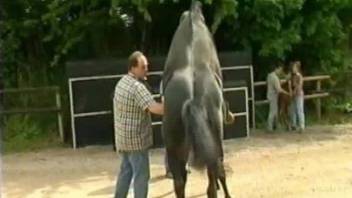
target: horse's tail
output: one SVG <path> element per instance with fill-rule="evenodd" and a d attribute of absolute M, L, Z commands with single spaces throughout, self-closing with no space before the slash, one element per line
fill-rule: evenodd
<path fill-rule="evenodd" d="M 205 108 L 199 105 L 195 104 L 193 100 L 189 100 L 183 105 L 182 114 L 182 119 L 185 126 L 186 131 L 186 135 L 191 144 L 193 151 L 193 159 L 191 165 L 197 168 L 202 168 L 205 166 L 216 166 L 217 161 L 220 157 L 220 152 L 217 144 L 216 146 L 216 141 L 214 135 L 211 130 L 207 120 L 207 114 Z"/>

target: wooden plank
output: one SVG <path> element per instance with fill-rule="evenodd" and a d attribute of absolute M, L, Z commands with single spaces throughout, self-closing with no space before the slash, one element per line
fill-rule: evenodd
<path fill-rule="evenodd" d="M 304 82 L 314 81 L 319 80 L 326 80 L 332 78 L 328 75 L 320 75 L 318 76 L 307 76 L 303 78 Z M 256 81 L 258 82 L 254 82 L 254 86 L 256 87 L 261 86 L 266 86 L 266 81 Z M 286 80 L 280 80 L 281 84 L 282 83 L 286 82 Z"/>
<path fill-rule="evenodd" d="M 57 112 L 62 111 L 58 108 L 56 107 L 53 107 L 49 108 L 40 108 L 24 109 L 20 109 L 10 110 L 0 111 L 0 114 L 6 115 L 13 114 L 22 114 L 35 113 L 52 112 Z"/>
<path fill-rule="evenodd" d="M 321 100 L 319 97 L 316 102 L 316 111 L 318 119 L 319 120 L 321 120 Z M 319 92 L 321 91 L 321 80 L 317 80 L 316 83 L 317 81 L 316 87 L 316 91 Z"/>
<path fill-rule="evenodd" d="M 30 92 L 47 91 L 56 91 L 60 89 L 56 86 L 50 86 L 48 87 L 39 87 L 23 88 L 16 88 L 4 89 L 0 90 L 0 94 L 7 93 L 13 93 Z"/>
<path fill-rule="evenodd" d="M 316 93 L 308 95 L 305 95 L 304 98 L 305 100 L 314 99 L 326 97 L 330 96 L 329 95 L 329 93 L 325 92 L 323 93 Z M 267 104 L 270 102 L 267 100 L 257 100 L 259 101 L 255 101 L 255 105 L 259 106 L 262 105 Z"/>
<path fill-rule="evenodd" d="M 327 80 L 331 78 L 329 75 L 320 75 L 316 76 L 308 76 L 304 77 L 304 80 L 305 82 L 310 81 L 325 80 Z"/>
<path fill-rule="evenodd" d="M 64 138 L 63 123 L 63 115 L 62 111 L 57 111 L 57 118 L 59 134 L 62 142 L 64 142 Z M 57 109 L 61 109 L 61 96 L 59 90 L 56 90 L 56 94 L 55 92 L 56 98 L 56 107 Z"/>
<path fill-rule="evenodd" d="M 328 92 L 324 92 L 322 93 L 316 93 L 308 95 L 305 95 L 304 99 L 306 100 L 311 99 L 319 98 L 328 97 L 330 94 Z"/>

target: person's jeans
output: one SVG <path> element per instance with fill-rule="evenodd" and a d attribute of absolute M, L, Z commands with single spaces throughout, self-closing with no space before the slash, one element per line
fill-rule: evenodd
<path fill-rule="evenodd" d="M 147 198 L 148 194 L 148 184 L 150 176 L 149 163 L 149 155 L 147 149 L 142 151 L 126 152 L 121 152 L 120 154 L 122 158 L 120 169 L 116 185 L 115 198 L 126 198 L 129 190 L 130 184 L 133 177 L 133 188 L 135 198 Z"/>
<path fill-rule="evenodd" d="M 278 112 L 278 97 L 273 97 L 275 96 L 268 98 L 269 102 L 269 113 L 267 123 L 267 129 L 270 131 L 272 131 L 275 123 L 275 126 L 277 126 Z"/>
<path fill-rule="evenodd" d="M 291 105 L 291 118 L 292 126 L 296 128 L 298 127 L 303 130 L 305 127 L 305 123 L 304 106 L 304 96 L 302 95 L 298 95 L 293 98 Z M 298 124 L 297 122 L 298 120 Z"/>

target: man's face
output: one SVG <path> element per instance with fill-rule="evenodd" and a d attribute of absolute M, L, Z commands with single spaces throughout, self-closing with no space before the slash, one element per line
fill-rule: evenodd
<path fill-rule="evenodd" d="M 143 80 L 146 78 L 148 70 L 148 62 L 145 56 L 141 56 L 140 58 L 139 56 L 138 62 L 138 66 L 137 66 L 133 68 L 133 72 L 136 77 L 140 79 L 144 79 Z"/>

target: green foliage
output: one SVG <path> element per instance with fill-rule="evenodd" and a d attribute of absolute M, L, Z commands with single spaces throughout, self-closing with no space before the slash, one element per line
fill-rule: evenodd
<path fill-rule="evenodd" d="M 28 116 L 11 116 L 10 118 L 6 119 L 5 124 L 4 136 L 4 140 L 5 142 L 10 140 L 14 138 L 25 139 L 31 139 L 37 137 L 41 134 L 44 132 L 42 131 L 38 125 L 31 123 L 34 121 Z"/>
<path fill-rule="evenodd" d="M 14 115 L 5 118 L 4 123 L 4 133 L 2 134 L 3 150 L 7 153 L 34 150 L 58 146 L 60 145 L 57 137 L 56 130 L 56 125 L 53 125 L 51 120 L 56 118 L 53 116 L 45 116 L 47 117 L 39 116 L 31 116 Z"/>
<path fill-rule="evenodd" d="M 216 6 L 214 17 L 214 21 L 212 25 L 211 26 L 211 30 L 213 34 L 217 31 L 218 28 L 221 23 L 225 18 L 229 20 L 230 19 L 235 20 L 237 17 L 237 3 L 236 1 L 228 0 L 223 0 L 222 2 L 221 0 L 218 6 Z"/>
<path fill-rule="evenodd" d="M 47 75 L 38 75 L 42 79 L 41 83 L 47 84 L 56 81 L 50 74 L 63 73 L 63 63 L 68 59 L 125 56 L 132 50 L 138 48 L 148 52 L 165 54 L 174 31 L 177 25 L 179 16 L 183 10 L 188 9 L 191 1 L 167 0 L 79 0 L 72 1 L 52 0 L 42 1 L 32 0 L 24 1 L 15 0 L 3 2 L 2 12 L 1 47 L 3 51 L 5 62 L 5 74 L 10 86 L 20 86 L 27 83 L 21 83 L 19 79 L 25 81 L 31 81 L 29 75 L 38 70 Z M 286 60 L 299 59 L 303 61 L 304 70 L 308 73 L 337 69 L 343 64 L 344 54 L 341 46 L 346 39 L 347 33 L 351 27 L 352 17 L 352 0 L 331 0 L 327 1 L 313 0 L 236 0 L 203 0 L 205 15 L 216 38 L 231 43 L 231 49 L 251 49 L 258 78 L 263 78 L 269 66 L 277 60 Z"/>
<path fill-rule="evenodd" d="M 339 70 L 344 64 L 343 60 L 345 55 L 341 45 L 346 42 L 347 34 L 351 27 L 352 17 L 352 1 L 348 0 L 333 0 L 329 1 L 309 0 L 238 0 L 237 10 L 238 16 L 237 20 L 225 20 L 223 34 L 226 41 L 232 41 L 232 45 L 239 49 L 250 49 L 253 54 L 256 76 L 257 79 L 264 79 L 267 72 L 272 64 L 279 60 L 287 62 L 297 59 L 302 61 L 303 65 L 303 69 L 306 74 L 321 72 L 325 72 L 327 68 Z"/>
<path fill-rule="evenodd" d="M 64 70 L 63 66 L 64 61 L 68 59 L 107 56 L 112 56 L 124 51 L 122 47 L 128 46 L 129 40 L 129 33 L 126 29 L 122 15 L 112 17 L 109 13 L 111 5 L 110 0 L 92 0 L 72 1 L 50 0 L 43 1 L 31 0 L 25 1 L 16 0 L 2 2 L 1 11 L 1 26 L 3 27 L 0 31 L 1 37 L 0 44 L 2 51 L 4 62 L 5 87 L 35 86 L 51 84 L 58 84 L 57 79 L 53 76 L 60 75 L 64 79 L 62 74 Z M 35 73 L 40 73 L 35 79 L 30 77 Z M 119 52 L 115 52 L 117 47 L 120 47 Z"/>
<path fill-rule="evenodd" d="M 38 67 L 45 58 L 43 46 L 39 39 L 43 36 L 43 30 L 40 24 L 40 15 L 47 2 L 39 1 L 3 1 L 1 8 L 1 17 L 2 19 L 1 24 L 2 28 L 0 30 L 1 37 L 0 44 L 4 61 L 4 75 L 9 82 L 15 85 L 18 85 L 17 79 L 23 78 L 28 78 L 31 69 Z M 31 64 L 24 64 L 29 63 Z"/>
<path fill-rule="evenodd" d="M 48 34 L 43 38 L 43 42 L 50 43 L 54 46 L 54 51 L 50 65 L 55 66 L 62 62 L 64 57 L 81 56 L 85 56 L 87 52 L 76 52 L 72 51 L 78 44 L 88 42 L 85 47 L 89 46 L 99 57 L 99 53 L 103 52 L 109 54 L 110 49 L 107 42 L 111 41 L 112 32 L 119 34 L 121 34 L 121 29 L 117 28 L 124 23 L 120 18 L 110 17 L 109 13 L 110 7 L 110 1 L 84 0 L 86 1 L 69 1 L 53 0 L 48 6 L 48 11 L 42 15 L 42 20 L 44 24 L 47 24 L 48 28 Z M 88 55 L 94 54 L 88 52 Z"/>
<path fill-rule="evenodd" d="M 346 58 L 344 64 L 340 68 L 328 67 L 326 68 L 325 72 L 331 75 L 332 79 L 325 85 L 329 91 L 331 95 L 328 99 L 323 101 L 324 103 L 323 107 L 325 111 L 331 112 L 336 111 L 348 113 L 352 113 L 352 88 L 351 90 L 352 82 L 350 79 L 352 78 L 352 58 Z"/>

